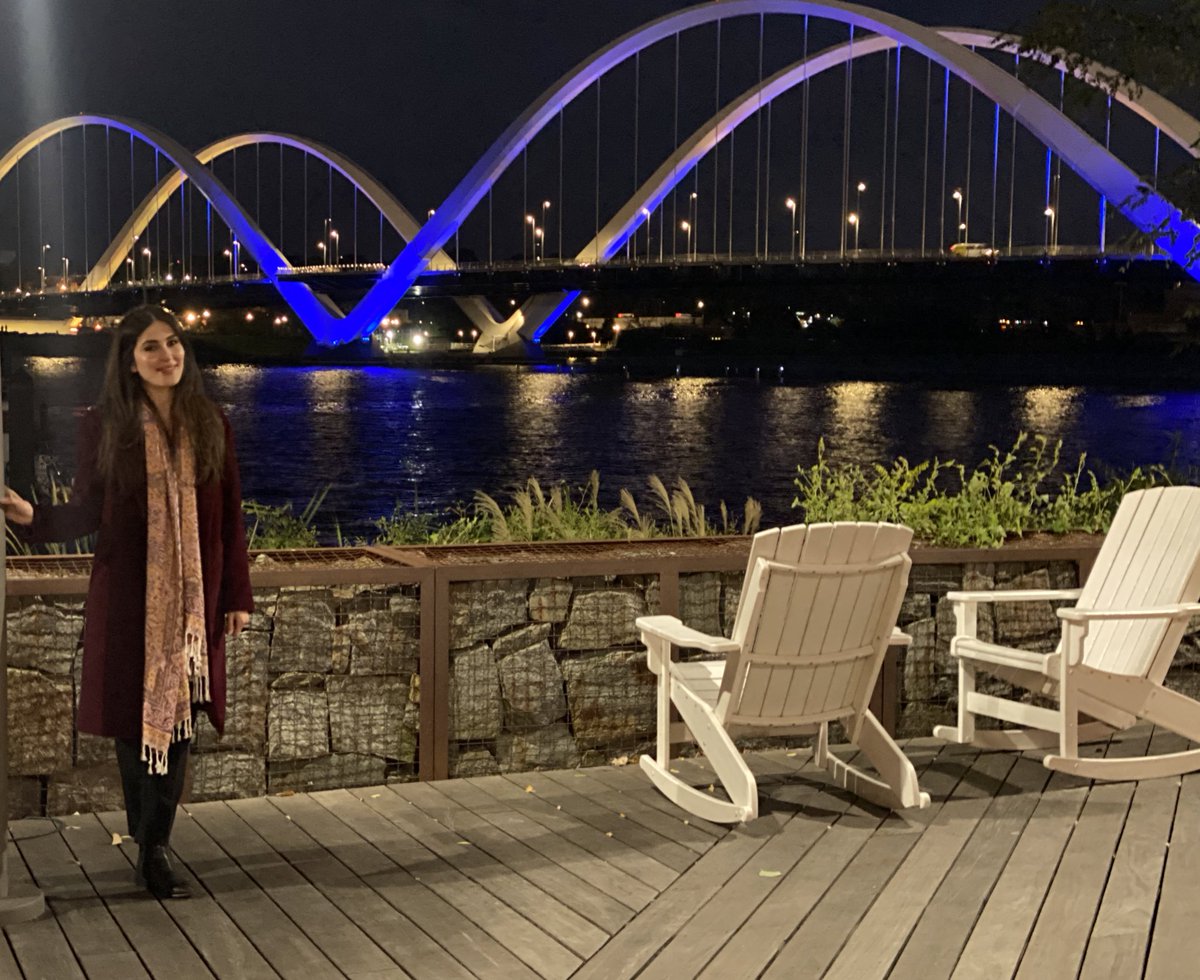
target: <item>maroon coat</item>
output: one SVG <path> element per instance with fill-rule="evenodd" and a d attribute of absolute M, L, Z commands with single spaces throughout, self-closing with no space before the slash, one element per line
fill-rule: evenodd
<path fill-rule="evenodd" d="M 78 460 L 71 501 L 61 506 L 37 506 L 28 536 L 33 542 L 66 541 L 98 531 L 85 611 L 84 652 L 77 726 L 80 731 L 107 737 L 140 738 L 143 694 L 145 597 L 147 550 L 147 511 L 145 481 L 126 493 L 108 487 L 96 468 L 101 419 L 94 409 L 83 418 L 80 431 Z M 196 491 L 212 701 L 202 706 L 219 733 L 224 729 L 226 688 L 224 614 L 233 611 L 253 611 L 239 476 L 231 427 L 224 419 L 226 446 L 222 481 L 198 485 Z M 145 468 L 141 444 L 120 465 Z"/>

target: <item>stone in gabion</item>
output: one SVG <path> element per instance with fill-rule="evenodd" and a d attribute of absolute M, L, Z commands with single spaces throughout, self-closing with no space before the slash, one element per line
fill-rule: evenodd
<path fill-rule="evenodd" d="M 908 589 L 909 593 L 921 593 L 941 598 L 946 592 L 961 589 L 961 565 L 914 564 L 910 571 Z"/>
<path fill-rule="evenodd" d="M 661 598 L 662 594 L 661 581 L 658 576 L 654 576 L 647 579 L 644 592 L 647 614 L 655 615 L 659 613 L 661 609 Z"/>
<path fill-rule="evenodd" d="M 402 720 L 408 692 L 408 679 L 376 677 L 335 677 L 329 677 L 326 687 L 328 700 L 332 748 L 335 753 L 362 753 L 397 759 L 402 755 Z"/>
<path fill-rule="evenodd" d="M 587 655 L 564 661 L 561 666 L 565 678 L 571 725 L 580 746 L 612 745 L 616 747 L 636 742 L 639 737 L 653 733 L 655 725 L 655 677 L 647 670 L 644 653 L 629 651 L 611 651 Z"/>
<path fill-rule="evenodd" d="M 355 754 L 336 754 L 301 763 L 277 763 L 273 760 L 268 767 L 268 793 L 291 792 L 312 792 L 343 787 L 384 784 L 385 775 L 385 761 L 376 756 Z"/>
<path fill-rule="evenodd" d="M 544 639 L 534 645 L 512 652 L 500 659 L 497 665 L 505 713 L 505 727 L 510 730 L 542 726 L 563 718 L 567 713 L 562 674 L 547 641 Z"/>
<path fill-rule="evenodd" d="M 903 700 L 907 702 L 928 702 L 936 697 L 938 675 L 952 668 L 947 655 L 939 659 L 936 642 L 936 621 L 933 617 L 909 623 L 904 629 L 913 639 L 905 654 L 903 678 Z"/>
<path fill-rule="evenodd" d="M 36 600 L 11 610 L 6 614 L 8 666 L 15 668 L 26 668 L 54 674 L 70 674 L 83 629 L 83 617 L 79 613 Z"/>
<path fill-rule="evenodd" d="M 1078 568 L 1074 561 L 1050 561 L 1047 568 L 1048 578 L 1053 589 L 1070 589 L 1077 588 L 1079 584 Z"/>
<path fill-rule="evenodd" d="M 329 716 L 327 696 L 320 675 L 304 674 L 286 674 L 272 683 L 269 697 L 268 720 L 268 756 L 272 761 L 281 760 L 312 759 L 329 753 Z"/>
<path fill-rule="evenodd" d="M 529 619 L 541 623 L 561 623 L 566 619 L 573 590 L 572 584 L 569 580 L 559 579 L 537 579 L 528 599 Z"/>
<path fill-rule="evenodd" d="M 450 739 L 466 741 L 491 741 L 499 733 L 501 725 L 501 693 L 499 676 L 491 649 L 484 643 L 468 649 L 451 652 L 452 670 L 450 681 Z"/>
<path fill-rule="evenodd" d="M 558 642 L 559 650 L 599 650 L 636 643 L 638 639 L 635 621 L 638 616 L 645 615 L 645 605 L 640 594 L 628 591 L 605 590 L 576 595 L 571 613 Z"/>
<path fill-rule="evenodd" d="M 1037 652 L 1052 652 L 1061 637 L 1061 625 L 1054 611 L 1054 606 L 1048 601 L 995 604 L 995 622 L 996 642 L 1006 645 Z M 1013 578 L 1005 585 L 1006 589 L 1048 589 L 1050 585 L 1047 569 L 1040 569 Z"/>
<path fill-rule="evenodd" d="M 275 613 L 270 653 L 270 667 L 272 672 L 305 671 L 328 672 L 331 667 L 335 618 L 332 596 L 328 589 L 304 589 L 295 591 L 281 591 Z"/>
<path fill-rule="evenodd" d="M 192 777 L 190 799 L 196 802 L 211 800 L 234 799 L 261 796 L 266 792 L 266 761 L 262 756 L 238 752 L 216 751 L 195 753 L 191 756 L 190 763 Z"/>
<path fill-rule="evenodd" d="M 120 776 L 116 761 L 114 757 L 109 762 L 85 768 L 75 768 L 53 775 L 49 781 L 46 808 L 47 815 L 59 815 L 80 812 L 104 812 L 124 809 L 125 804 Z M 109 739 L 110 751 L 109 756 L 113 756 Z"/>
<path fill-rule="evenodd" d="M 518 772 L 539 769 L 551 769 L 572 768 L 578 765 L 579 755 L 575 740 L 565 724 L 557 723 L 535 730 L 522 733 L 503 733 L 496 741 L 496 760 L 501 772 Z"/>
<path fill-rule="evenodd" d="M 740 602 L 744 573 L 740 572 L 730 573 L 721 573 L 722 590 L 721 611 L 722 635 L 731 638 Z"/>
<path fill-rule="evenodd" d="M 711 572 L 680 575 L 679 582 L 679 619 L 692 628 L 711 635 L 721 635 L 720 601 L 721 593 L 721 586 L 719 574 Z"/>
<path fill-rule="evenodd" d="M 459 749 L 452 745 L 450 749 L 449 760 L 449 775 L 454 778 L 463 778 L 499 774 L 501 770 L 495 757 L 485 748 L 476 748 L 470 747 Z"/>
<path fill-rule="evenodd" d="M 532 647 L 550 638 L 551 626 L 547 623 L 536 623 L 529 626 L 515 630 L 497 638 L 492 644 L 492 650 L 496 659 L 500 659 L 514 652 Z"/>
<path fill-rule="evenodd" d="M 931 595 L 927 594 L 915 594 L 909 593 L 904 596 L 898 620 L 898 624 L 903 628 L 904 624 L 930 617 L 932 613 Z"/>
<path fill-rule="evenodd" d="M 42 791 L 42 780 L 37 777 L 10 776 L 8 782 L 8 820 L 14 820 L 43 816 Z"/>
<path fill-rule="evenodd" d="M 7 671 L 8 695 L 8 760 L 10 773 L 22 775 L 41 775 L 67 770 L 72 765 L 73 703 L 73 685 L 70 676 L 48 676 L 36 671 L 11 668 Z"/>
<path fill-rule="evenodd" d="M 261 755 L 265 747 L 267 720 L 267 667 L 270 644 L 270 635 L 259 631 L 243 631 L 237 638 L 227 638 L 226 668 L 227 676 L 226 724 L 224 736 L 218 741 L 215 730 L 202 714 L 203 722 L 198 721 L 194 746 L 200 750 L 219 744 L 227 750 L 234 750 Z"/>
<path fill-rule="evenodd" d="M 527 622 L 528 599 L 525 580 L 512 581 L 489 581 L 452 584 L 450 588 L 450 631 L 456 644 L 463 646 L 485 639 L 494 638 L 513 626 Z"/>
<path fill-rule="evenodd" d="M 337 628 L 348 643 L 349 673 L 357 675 L 388 675 L 411 674 L 418 669 L 420 649 L 415 616 L 401 610 L 373 608 L 361 610 L 351 610 L 347 615 L 345 624 Z M 416 601 L 402 597 L 393 597 L 403 599 L 416 607 Z"/>

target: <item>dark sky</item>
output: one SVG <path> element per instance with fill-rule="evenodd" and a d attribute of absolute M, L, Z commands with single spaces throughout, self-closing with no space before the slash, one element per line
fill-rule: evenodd
<path fill-rule="evenodd" d="M 259 128 L 301 133 L 338 148 L 372 171 L 406 201 L 439 200 L 503 128 L 548 85 L 602 44 L 661 14 L 691 5 L 684 0 L 154 0 L 0 0 L 0 146 L 7 146 L 41 122 L 79 111 L 122 113 L 155 125 L 190 147 L 242 130 Z M 954 23 L 1006 28 L 1038 4 L 1033 0 L 1012 0 L 1003 4 L 966 0 L 893 0 L 876 5 L 928 24 Z"/>

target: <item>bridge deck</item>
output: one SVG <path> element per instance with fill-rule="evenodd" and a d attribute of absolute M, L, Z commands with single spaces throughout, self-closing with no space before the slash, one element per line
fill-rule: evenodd
<path fill-rule="evenodd" d="M 908 747 L 935 802 L 928 810 L 896 816 L 862 804 L 835 788 L 798 753 L 770 752 L 752 756 L 763 788 L 763 817 L 733 831 L 690 818 L 658 796 L 635 766 L 370 788 L 187 806 L 174 839 L 198 897 L 161 905 L 133 889 L 130 845 L 114 846 L 111 835 L 124 829 L 120 813 L 15 823 L 15 877 L 31 877 L 45 890 L 50 912 L 37 922 L 10 927 L 0 948 L 0 976 L 70 978 L 399 978 L 836 977 L 1192 977 L 1200 946 L 1193 910 L 1200 892 L 1200 775 L 1134 784 L 1097 785 L 1047 772 L 1032 757 L 979 753 L 922 740 Z M 1115 755 L 1177 748 L 1171 740 L 1142 727 L 1096 750 Z M 678 766 L 701 785 L 712 778 L 701 764 L 686 761 Z"/>

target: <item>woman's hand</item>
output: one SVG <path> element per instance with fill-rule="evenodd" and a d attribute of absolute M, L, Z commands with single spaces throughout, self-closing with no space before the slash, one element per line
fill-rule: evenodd
<path fill-rule="evenodd" d="M 226 613 L 225 618 L 225 634 L 230 637 L 237 637 L 248 624 L 250 619 L 250 613 L 243 611 L 234 611 Z"/>
<path fill-rule="evenodd" d="M 29 525 L 33 523 L 34 512 L 31 504 L 10 488 L 4 487 L 4 494 L 0 499 L 0 507 L 3 511 L 6 520 L 19 525 Z"/>

